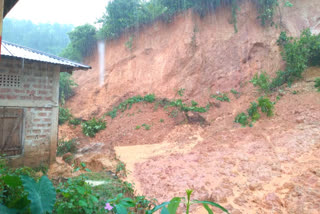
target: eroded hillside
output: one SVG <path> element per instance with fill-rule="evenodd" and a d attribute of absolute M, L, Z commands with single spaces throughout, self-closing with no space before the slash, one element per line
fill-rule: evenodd
<path fill-rule="evenodd" d="M 201 114 L 204 120 L 197 120 L 193 123 L 187 123 L 183 114 L 172 115 L 170 111 L 152 104 L 134 104 L 131 109 L 118 114 L 114 119 L 107 117 L 107 128 L 97 134 L 95 138 L 89 138 L 83 135 L 80 127 L 74 128 L 67 125 L 60 126 L 60 137 L 77 138 L 82 147 L 90 145 L 101 145 L 84 154 L 83 159 L 93 170 L 112 169 L 112 156 L 118 155 L 131 172 L 128 179 L 134 182 L 138 193 L 157 198 L 159 202 L 169 199 L 173 196 L 182 195 L 187 187 L 195 190 L 194 198 L 216 201 L 228 208 L 231 213 L 319 213 L 320 207 L 320 95 L 314 87 L 314 79 L 320 75 L 320 68 L 309 68 L 304 74 L 303 79 L 293 84 L 291 88 L 284 88 L 270 96 L 271 100 L 276 101 L 275 114 L 272 118 L 263 117 L 251 127 L 242 128 L 239 124 L 234 123 L 235 116 L 249 107 L 250 103 L 261 96 L 249 81 L 255 73 L 264 70 L 272 76 L 285 65 L 280 54 L 280 49 L 276 42 L 281 31 L 285 30 L 293 36 L 298 36 L 302 29 L 309 27 L 313 32 L 320 32 L 320 1 L 316 0 L 291 1 L 295 5 L 291 8 L 281 8 L 276 17 L 277 23 L 281 18 L 281 27 L 262 27 L 257 19 L 256 9 L 248 2 L 244 1 L 238 14 L 238 34 L 233 31 L 230 8 L 223 8 L 201 19 L 190 11 L 177 16 L 172 23 L 158 22 L 150 26 L 143 27 L 139 32 L 128 33 L 117 40 L 110 41 L 106 45 L 104 85 L 99 87 L 99 75 L 98 54 L 94 55 L 86 62 L 94 68 L 89 71 L 76 71 L 74 77 L 78 85 L 75 96 L 68 100 L 67 105 L 75 116 L 85 119 L 101 116 L 125 99 L 135 95 L 153 93 L 158 97 L 171 99 L 180 97 L 177 91 L 183 87 L 185 94 L 181 97 L 185 103 L 194 100 L 202 106 L 213 105 L 207 112 Z M 229 93 L 230 102 L 219 102 L 209 96 L 218 92 Z M 150 130 L 135 128 L 142 124 L 150 124 Z M 125 44 L 132 37 L 132 50 L 128 49 Z M 240 94 L 235 96 L 228 91 L 236 89 Z M 202 213 L 206 210 L 197 209 L 192 212 Z"/>

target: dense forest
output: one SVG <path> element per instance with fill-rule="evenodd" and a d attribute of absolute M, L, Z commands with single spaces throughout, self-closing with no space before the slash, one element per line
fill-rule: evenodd
<path fill-rule="evenodd" d="M 31 48 L 56 55 L 59 55 L 63 49 L 67 46 L 70 41 L 68 36 L 68 32 L 70 32 L 74 27 L 73 25 L 57 24 L 59 23 L 51 24 L 35 24 L 30 21 L 24 20 L 18 20 L 5 18 L 3 25 L 3 40 Z"/>

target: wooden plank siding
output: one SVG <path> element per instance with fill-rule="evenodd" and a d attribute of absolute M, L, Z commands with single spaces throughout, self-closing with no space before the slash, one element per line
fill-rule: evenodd
<path fill-rule="evenodd" d="M 23 147 L 22 146 L 22 142 L 23 120 L 23 116 L 24 114 L 23 109 L 19 108 L 10 108 L 0 107 L 0 154 L 4 154 L 9 156 L 20 155 L 22 152 Z"/>

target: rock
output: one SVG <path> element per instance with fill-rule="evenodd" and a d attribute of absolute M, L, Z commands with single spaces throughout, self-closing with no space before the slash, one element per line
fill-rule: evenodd
<path fill-rule="evenodd" d="M 79 153 L 83 153 L 82 154 L 96 151 L 100 151 L 101 149 L 104 145 L 103 143 L 92 143 L 90 144 L 80 149 L 79 148 Z"/>

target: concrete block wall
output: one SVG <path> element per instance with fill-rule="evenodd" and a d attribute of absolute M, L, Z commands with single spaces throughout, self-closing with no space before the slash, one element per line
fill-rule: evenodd
<path fill-rule="evenodd" d="M 48 164 L 50 155 L 50 142 L 51 136 L 52 122 L 53 108 L 25 108 L 25 114 L 24 139 L 23 152 L 24 156 L 23 160 L 24 164 L 31 166 L 35 166 L 41 163 Z"/>
<path fill-rule="evenodd" d="M 0 88 L 0 100 L 6 100 L 41 101 L 52 103 L 54 102 L 53 94 L 54 70 L 55 69 L 53 65 L 42 63 L 32 62 L 34 63 L 25 63 L 20 60 L 1 60 L 0 65 L 0 74 L 7 75 L 15 75 L 19 76 L 20 82 L 19 87 L 11 87 L 5 86 Z"/>
<path fill-rule="evenodd" d="M 21 108 L 24 110 L 23 132 L 22 137 L 23 151 L 21 155 L 14 156 L 9 158 L 11 165 L 16 166 L 37 166 L 41 164 L 48 164 L 55 160 L 56 150 L 58 135 L 58 100 L 59 80 L 60 66 L 45 63 L 25 61 L 17 59 L 8 59 L 2 58 L 0 61 L 0 75 L 19 76 L 19 84 L 15 84 L 13 87 L 9 85 L 0 85 L 0 107 Z"/>

